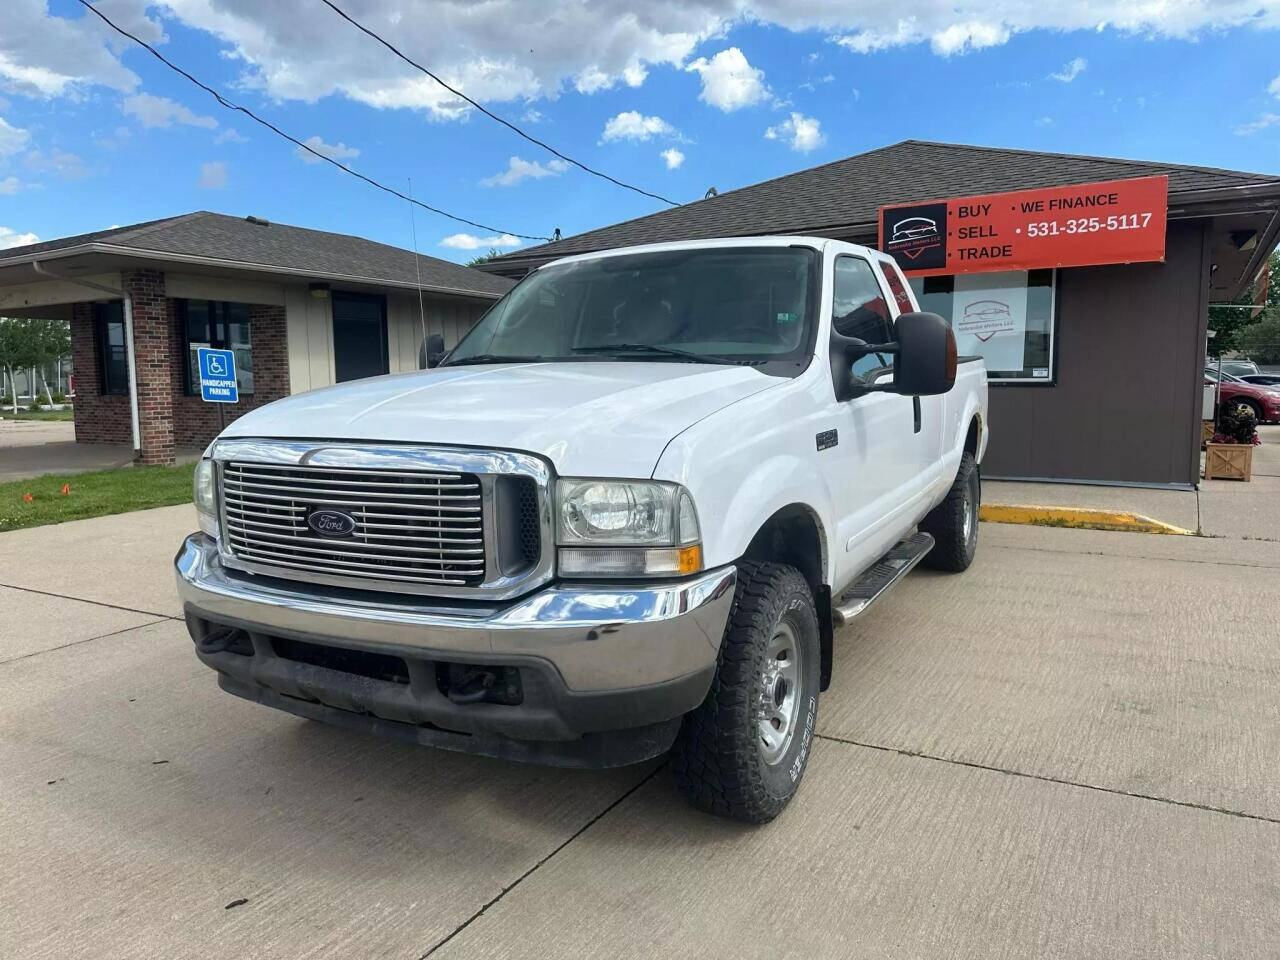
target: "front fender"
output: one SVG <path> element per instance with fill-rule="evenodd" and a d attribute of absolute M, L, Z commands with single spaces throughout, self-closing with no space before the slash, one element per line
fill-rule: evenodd
<path fill-rule="evenodd" d="M 803 390 L 782 392 L 772 391 L 743 400 L 715 417 L 705 419 L 671 441 L 655 468 L 653 478 L 680 482 L 690 490 L 697 509 L 702 533 L 705 563 L 709 567 L 732 562 L 743 555 L 756 533 L 773 514 L 785 507 L 799 504 L 814 518 L 825 546 L 832 534 L 833 496 L 814 460 L 813 437 L 825 422 Z M 820 565 L 827 583 L 833 582 L 831 550 L 824 548 Z"/>

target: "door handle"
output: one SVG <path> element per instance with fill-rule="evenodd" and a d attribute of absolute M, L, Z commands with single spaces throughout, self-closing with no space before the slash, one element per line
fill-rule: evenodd
<path fill-rule="evenodd" d="M 913 396 L 913 412 L 914 424 L 913 433 L 920 433 L 922 428 L 922 412 L 920 396 Z"/>

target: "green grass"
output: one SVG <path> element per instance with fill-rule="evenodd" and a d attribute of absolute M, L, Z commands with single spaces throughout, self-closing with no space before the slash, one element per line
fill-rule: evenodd
<path fill-rule="evenodd" d="M 75 412 L 71 409 L 57 410 L 23 411 L 15 416 L 11 410 L 0 410 L 0 418 L 8 420 L 33 421 L 73 421 Z"/>
<path fill-rule="evenodd" d="M 0 532 L 182 503 L 191 501 L 194 464 L 173 467 L 129 467 L 97 472 L 65 475 L 51 474 L 31 479 L 0 483 Z M 63 483 L 71 485 L 69 495 L 62 494 Z M 32 501 L 28 503 L 22 498 L 31 493 Z"/>

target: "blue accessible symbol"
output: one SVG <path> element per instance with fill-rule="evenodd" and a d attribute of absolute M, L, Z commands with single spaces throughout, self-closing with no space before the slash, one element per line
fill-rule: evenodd
<path fill-rule="evenodd" d="M 201 397 L 204 402 L 221 403 L 238 403 L 238 387 L 236 377 L 234 352 L 227 350 L 201 347 L 197 349 L 200 378 Z"/>

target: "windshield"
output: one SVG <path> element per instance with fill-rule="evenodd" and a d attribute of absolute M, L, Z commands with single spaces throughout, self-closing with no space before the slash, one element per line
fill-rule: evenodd
<path fill-rule="evenodd" d="M 445 365 L 505 362 L 607 360 L 766 364 L 780 374 L 805 368 L 810 357 L 818 262 L 816 250 L 790 247 L 728 247 L 630 254 L 548 266 L 527 277 L 477 323 L 445 361 Z"/>

